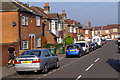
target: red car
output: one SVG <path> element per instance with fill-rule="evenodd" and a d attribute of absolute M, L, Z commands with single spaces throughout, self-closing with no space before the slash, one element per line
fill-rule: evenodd
<path fill-rule="evenodd" d="M 103 45 L 108 42 L 105 40 L 107 39 L 103 39 L 101 40 L 102 44 Z"/>

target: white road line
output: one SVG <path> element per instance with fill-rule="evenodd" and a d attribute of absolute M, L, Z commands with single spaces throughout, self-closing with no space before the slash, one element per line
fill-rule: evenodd
<path fill-rule="evenodd" d="M 98 57 L 94 62 L 96 62 L 100 59 Z"/>
<path fill-rule="evenodd" d="M 81 75 L 77 77 L 79 78 L 75 79 L 78 80 L 83 76 Z"/>
<path fill-rule="evenodd" d="M 94 64 L 92 64 L 84 71 L 88 71 Z"/>

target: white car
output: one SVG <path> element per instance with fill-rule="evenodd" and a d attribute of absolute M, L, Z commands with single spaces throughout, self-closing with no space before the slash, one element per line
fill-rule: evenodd
<path fill-rule="evenodd" d="M 80 44 L 84 52 L 85 53 L 89 53 L 89 43 L 86 41 L 77 41 L 73 43 L 78 44 Z"/>
<path fill-rule="evenodd" d="M 96 36 L 92 38 L 92 42 L 95 43 L 97 43 L 100 48 L 102 46 L 102 42 L 100 37 Z"/>

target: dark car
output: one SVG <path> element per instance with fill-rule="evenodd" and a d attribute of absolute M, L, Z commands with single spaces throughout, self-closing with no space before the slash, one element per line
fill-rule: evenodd
<path fill-rule="evenodd" d="M 89 44 L 89 51 L 92 52 L 93 50 L 92 44 L 90 42 Z"/>
<path fill-rule="evenodd" d="M 91 43 L 92 51 L 96 50 L 96 44 L 92 42 L 91 41 L 90 45 Z"/>
<path fill-rule="evenodd" d="M 66 51 L 66 57 L 69 57 L 75 55 L 80 57 L 80 56 L 84 54 L 82 48 L 79 44 L 70 44 L 72 45 L 68 45 Z"/>
<path fill-rule="evenodd" d="M 97 50 L 99 48 L 99 44 L 98 46 L 97 42 L 94 43 L 96 48 Z"/>
<path fill-rule="evenodd" d="M 107 43 L 106 39 L 102 39 L 101 42 L 103 46 L 106 42 Z"/>
<path fill-rule="evenodd" d="M 118 39 L 118 50 L 120 53 L 120 36 Z"/>

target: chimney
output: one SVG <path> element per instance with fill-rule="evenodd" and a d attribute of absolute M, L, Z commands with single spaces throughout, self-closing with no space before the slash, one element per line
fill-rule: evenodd
<path fill-rule="evenodd" d="M 64 18 L 65 21 L 67 19 L 65 10 L 62 10 L 62 15 Z"/>
<path fill-rule="evenodd" d="M 88 27 L 91 27 L 91 23 L 92 22 L 88 21 Z"/>
<path fill-rule="evenodd" d="M 44 3 L 44 12 L 46 13 L 50 13 L 50 8 L 49 3 Z"/>
<path fill-rule="evenodd" d="M 29 4 L 24 4 L 24 5 L 29 7 Z"/>

